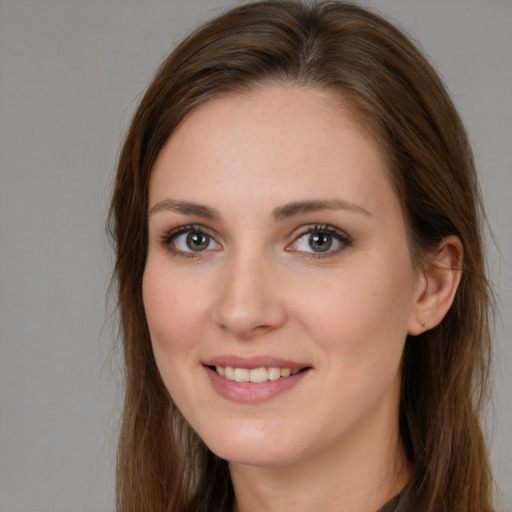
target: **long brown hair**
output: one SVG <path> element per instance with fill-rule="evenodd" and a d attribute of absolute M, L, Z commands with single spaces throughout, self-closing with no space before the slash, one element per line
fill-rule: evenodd
<path fill-rule="evenodd" d="M 227 463 L 210 452 L 186 423 L 163 385 L 155 364 L 142 301 L 141 286 L 146 254 L 148 181 L 153 164 L 161 148 L 185 116 L 200 103 L 215 95 L 277 83 L 305 85 L 332 91 L 349 104 L 360 122 L 371 130 L 388 158 L 390 173 L 406 219 L 413 258 L 418 267 L 446 235 L 456 234 L 464 247 L 464 265 L 461 282 L 452 307 L 440 325 L 406 342 L 403 358 L 403 373 L 399 421 L 402 440 L 415 472 L 395 511 L 449 512 L 492 511 L 492 479 L 480 423 L 481 408 L 486 395 L 490 345 L 489 324 L 491 295 L 485 275 L 481 231 L 483 213 L 471 150 L 462 123 L 437 74 L 422 55 L 402 33 L 380 17 L 357 6 L 341 2 L 323 2 L 309 5 L 296 1 L 265 1 L 241 5 L 207 23 L 182 42 L 161 66 L 136 111 L 120 155 L 110 214 L 110 225 L 117 256 L 115 271 L 126 372 L 126 391 L 119 443 L 117 475 L 117 506 L 119 512 L 208 511 L 230 510 L 234 498 Z"/>

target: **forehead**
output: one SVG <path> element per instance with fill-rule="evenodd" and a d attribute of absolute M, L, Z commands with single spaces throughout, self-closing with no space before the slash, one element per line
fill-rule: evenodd
<path fill-rule="evenodd" d="M 275 85 L 238 94 L 225 95 L 213 98 L 200 105 L 188 115 L 163 147 L 154 166 L 150 181 L 150 205 L 165 199 L 170 194 L 181 198 L 209 202 L 245 194 L 252 199 L 274 199 L 277 203 L 303 199 L 324 199 L 330 195 L 352 196 L 345 200 L 378 201 L 384 188 L 390 189 L 387 167 L 383 152 L 376 140 L 335 94 L 321 90 L 304 87 Z"/>

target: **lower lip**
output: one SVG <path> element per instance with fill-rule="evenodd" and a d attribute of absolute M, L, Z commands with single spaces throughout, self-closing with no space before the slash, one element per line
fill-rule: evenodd
<path fill-rule="evenodd" d="M 282 394 L 296 386 L 300 382 L 310 373 L 309 369 L 304 370 L 294 375 L 260 383 L 242 382 L 238 382 L 230 380 L 220 375 L 214 370 L 209 367 L 204 367 L 214 389 L 218 394 L 227 399 L 235 402 L 244 403 L 259 403 L 270 400 Z"/>

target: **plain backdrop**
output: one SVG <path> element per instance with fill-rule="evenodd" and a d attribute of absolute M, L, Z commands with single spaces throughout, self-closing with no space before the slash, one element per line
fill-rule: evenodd
<path fill-rule="evenodd" d="M 111 269 L 111 255 L 104 227 L 112 175 L 118 149 L 135 105 L 157 66 L 174 45 L 197 24 L 235 3 L 227 0 L 0 0 L 0 501 L 1 512 L 113 511 L 113 474 L 119 403 L 119 372 L 109 358 L 115 339 L 105 300 Z M 491 243 L 490 274 L 500 298 L 501 319 L 496 326 L 495 371 L 496 392 L 489 413 L 489 438 L 497 481 L 502 493 L 500 510 L 512 511 L 512 204 L 512 0 L 379 0 L 359 2 L 374 7 L 406 29 L 424 49 L 444 79 L 467 126 L 474 147 L 490 221 L 501 252 Z"/>

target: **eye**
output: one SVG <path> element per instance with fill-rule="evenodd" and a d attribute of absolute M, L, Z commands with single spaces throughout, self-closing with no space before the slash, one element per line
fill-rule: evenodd
<path fill-rule="evenodd" d="M 199 253 L 211 250 L 217 250 L 221 247 L 206 230 L 199 226 L 183 226 L 174 229 L 164 236 L 161 243 L 172 252 L 177 255 L 194 256 L 194 253 Z"/>
<path fill-rule="evenodd" d="M 324 225 L 317 225 L 300 234 L 292 243 L 286 247 L 286 251 L 296 251 L 304 253 L 310 253 L 316 256 L 327 256 L 336 253 L 346 247 L 351 245 L 351 239 L 346 233 L 332 226 Z"/>

